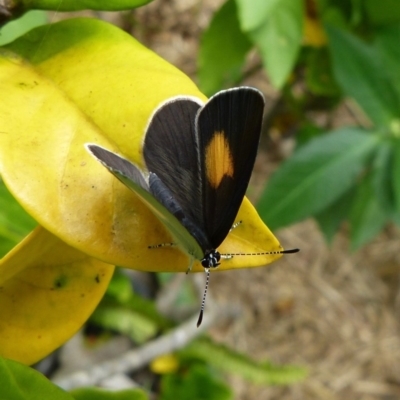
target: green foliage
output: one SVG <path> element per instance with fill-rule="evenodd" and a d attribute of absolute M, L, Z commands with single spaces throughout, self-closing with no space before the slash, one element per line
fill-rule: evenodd
<path fill-rule="evenodd" d="M 330 47 L 332 54 L 334 72 L 338 82 L 346 94 L 355 99 L 366 114 L 378 128 L 388 128 L 394 118 L 399 118 L 400 114 L 400 110 L 398 106 L 400 98 L 395 82 L 393 82 L 388 72 L 378 51 L 372 47 L 367 45 L 355 37 L 337 29 L 328 28 Z"/>
<path fill-rule="evenodd" d="M 85 388 L 74 390 L 68 393 L 52 383 L 40 373 L 29 367 L 21 364 L 14 361 L 5 359 L 0 357 L 0 378 L 1 398 L 9 400 L 83 400 L 147 400 L 148 396 L 145 392 L 139 389 L 135 389 L 119 391 L 108 391 L 96 388 Z"/>
<path fill-rule="evenodd" d="M 305 75 L 306 84 L 313 94 L 320 96 L 329 97 L 334 99 L 340 95 L 340 89 L 333 75 L 331 59 L 328 49 L 324 47 L 322 48 L 311 48 L 304 52 L 305 62 L 306 66 Z"/>
<path fill-rule="evenodd" d="M 42 374 L 26 366 L 11 360 L 8 360 L 0 357 L 0 378 L 1 398 L 9 400 L 73 400 L 73 397 L 47 380 Z"/>
<path fill-rule="evenodd" d="M 296 65 L 303 65 L 299 56 L 309 46 L 320 48 L 326 44 L 330 47 L 332 43 L 326 43 L 322 29 L 314 28 L 308 29 L 309 25 L 324 23 L 355 32 L 365 31 L 369 33 L 400 21 L 400 4 L 395 0 L 369 0 L 362 2 L 347 0 L 340 1 L 330 0 L 318 0 L 306 2 L 299 0 L 278 0 L 264 1 L 228 0 L 215 14 L 211 23 L 204 35 L 200 52 L 199 72 L 201 88 L 207 93 L 214 93 L 224 86 L 230 86 L 239 79 L 231 73 L 233 67 L 238 68 L 240 62 L 243 69 L 245 53 L 252 47 L 258 48 L 262 62 L 273 85 L 281 89 Z M 305 68 L 317 69 L 316 58 L 306 61 Z M 320 65 L 326 67 L 326 57 L 320 57 Z M 212 75 L 225 77 L 225 81 Z M 232 33 L 230 41 L 227 29 Z M 223 55 L 218 53 L 218 44 L 220 52 L 223 48 Z M 242 44 L 247 43 L 247 47 Z M 363 55 L 368 58 L 368 54 Z M 329 71 L 329 66 L 325 71 Z"/>
<path fill-rule="evenodd" d="M 348 216 L 350 211 L 349 209 L 349 205 L 352 202 L 356 188 L 352 187 L 348 190 L 331 204 L 323 209 L 321 212 L 317 212 L 315 216 L 320 228 L 324 235 L 327 242 L 331 243 L 335 235 L 341 224 Z"/>
<path fill-rule="evenodd" d="M 202 38 L 199 56 L 199 82 L 205 94 L 210 95 L 215 93 L 215 88 L 223 87 L 239 79 L 242 73 L 241 68 L 244 62 L 246 54 L 251 49 L 251 43 L 247 36 L 242 34 L 239 25 L 237 14 L 236 4 L 234 0 L 228 0 L 215 15 L 213 20 Z M 222 56 L 221 49 L 224 49 Z"/>
<path fill-rule="evenodd" d="M 83 388 L 81 389 L 77 389 L 70 392 L 75 400 L 148 400 L 149 398 L 143 390 L 139 389 L 131 389 L 119 391 L 107 391 L 103 389 L 95 388 Z"/>
<path fill-rule="evenodd" d="M 90 318 L 91 322 L 107 330 L 120 333 L 128 336 L 137 343 L 143 343 L 156 335 L 158 331 L 171 326 L 170 322 L 159 314 L 153 301 L 147 300 L 133 292 L 130 280 L 124 273 L 117 269 L 115 272 L 110 284 L 104 297 Z"/>
<path fill-rule="evenodd" d="M 394 169 L 394 165 L 396 142 L 387 140 L 380 143 L 379 146 L 376 150 L 376 154 L 372 166 L 371 177 L 372 181 L 372 185 L 374 192 L 370 194 L 375 197 L 376 197 L 377 201 L 382 209 L 386 210 L 388 214 L 393 215 L 395 212 L 394 188 L 392 184 L 392 172 Z"/>
<path fill-rule="evenodd" d="M 274 229 L 296 222 L 320 212 L 329 206 L 355 184 L 365 164 L 378 142 L 378 137 L 355 128 L 344 128 L 339 131 L 317 137 L 298 149 L 295 153 L 271 178 L 258 207 L 260 214 L 270 227 Z"/>
<path fill-rule="evenodd" d="M 275 109 L 269 119 L 282 135 L 294 127 L 298 133 L 298 146 L 294 155 L 279 167 L 271 179 L 260 201 L 258 209 L 265 222 L 273 229 L 288 225 L 308 217 L 315 217 L 329 243 L 344 220 L 350 223 L 351 248 L 355 249 L 367 243 L 390 221 L 400 224 L 400 106 L 400 49 L 399 45 L 400 27 L 400 3 L 395 0 L 370 0 L 362 1 L 340 0 L 291 1 L 287 0 L 256 1 L 235 0 L 236 8 L 232 5 L 233 0 L 229 0 L 215 16 L 203 38 L 201 63 L 199 64 L 200 84 L 209 94 L 241 80 L 228 72 L 234 65 L 236 72 L 242 70 L 242 81 L 255 69 L 253 65 L 246 71 L 245 52 L 252 48 L 258 49 L 261 63 L 274 87 L 283 88 L 279 107 Z M 329 132 L 329 124 L 323 129 L 314 128 L 308 116 L 308 111 L 323 110 L 328 114 L 345 96 L 351 97 L 359 108 L 352 107 L 363 127 L 346 127 L 334 132 Z M 235 40 L 222 40 L 220 32 L 227 26 L 221 17 L 222 11 L 229 9 L 230 27 L 235 33 Z M 235 54 L 235 46 L 241 36 L 250 42 L 249 49 L 243 46 Z M 227 57 L 217 57 L 219 45 Z M 206 51 L 211 42 L 214 46 L 212 54 Z M 298 86 L 305 86 L 302 94 L 298 93 Z"/>
<path fill-rule="evenodd" d="M 351 243 L 353 250 L 365 244 L 372 239 L 375 235 L 379 233 L 387 221 L 389 217 L 387 210 L 381 207 L 376 196 L 374 195 L 372 178 L 370 174 L 359 183 L 354 199 L 351 204 L 349 219 L 351 226 Z"/>
<path fill-rule="evenodd" d="M 239 375 L 251 382 L 262 385 L 287 385 L 304 379 L 308 372 L 303 368 L 289 365 L 277 366 L 267 362 L 256 362 L 246 355 L 238 353 L 228 347 L 213 343 L 210 339 L 197 339 L 177 353 L 180 365 L 179 370 L 162 376 L 160 399 L 178 398 L 182 400 L 207 398 L 214 399 L 232 399 L 232 394 L 229 388 L 219 377 L 218 373 L 227 373 Z M 105 298 L 96 311 L 91 321 L 99 324 L 104 327 L 128 334 L 136 340 L 136 336 L 143 332 L 143 327 L 151 321 L 158 329 L 162 329 L 162 325 L 156 325 L 155 320 L 163 321 L 161 316 L 156 317 L 155 309 L 146 313 L 146 307 L 141 309 L 142 315 L 138 313 L 131 313 L 129 317 L 125 316 L 122 311 L 128 312 L 128 303 L 140 310 L 137 303 L 138 297 L 133 298 L 133 293 L 128 287 L 127 278 L 120 272 L 116 272 Z M 149 301 L 142 299 L 141 303 L 152 309 L 155 305 Z M 134 329 L 126 329 L 125 325 L 131 323 Z M 120 322 L 126 318 L 131 322 Z M 143 318 L 149 319 L 143 325 Z M 109 304 L 114 301 L 113 309 Z"/>
<path fill-rule="evenodd" d="M 282 87 L 286 81 L 295 64 L 296 59 L 299 53 L 302 37 L 303 23 L 302 14 L 303 16 L 302 3 L 300 0 L 280 0 L 275 7 L 271 8 L 262 24 L 253 30 L 248 32 L 253 41 L 254 45 L 259 49 L 262 60 L 272 84 L 278 88 Z"/>
<path fill-rule="evenodd" d="M 151 2 L 153 0 L 78 0 L 18 0 L 19 6 L 27 10 L 33 9 L 52 10 L 59 12 L 60 11 L 74 11 L 90 9 L 93 10 L 101 10 L 110 11 L 127 10 L 145 5 Z"/>
<path fill-rule="evenodd" d="M 368 19 L 372 24 L 377 26 L 385 24 L 395 23 L 400 21 L 400 9 L 399 4 L 397 0 L 365 0 L 365 11 Z"/>
<path fill-rule="evenodd" d="M 399 214 L 400 206 L 400 143 L 398 142 L 397 142 L 394 147 L 393 152 L 393 167 L 391 171 L 392 173 L 390 177 L 393 187 L 394 205 L 395 209 Z"/>
<path fill-rule="evenodd" d="M 384 68 L 391 86 L 391 93 L 397 100 L 400 96 L 400 85 L 397 83 L 400 82 L 400 71 L 399 67 L 400 51 L 398 39 L 400 34 L 400 23 L 380 28 L 374 40 L 373 45 L 376 57 L 381 58 L 382 67 Z M 399 125 L 396 126 L 397 131 L 394 133 L 399 133 Z M 399 115 L 399 111 L 396 107 L 396 115 Z"/>
<path fill-rule="evenodd" d="M 103 303 L 96 309 L 90 319 L 90 321 L 105 328 L 125 334 L 137 343 L 142 343 L 154 336 L 157 331 L 157 326 L 150 320 L 141 314 L 118 306 L 106 305 Z"/>
<path fill-rule="evenodd" d="M 238 353 L 227 347 L 219 344 L 214 343 L 208 339 L 198 339 L 190 344 L 179 353 L 182 358 L 188 360 L 198 359 L 204 362 L 222 372 L 236 374 L 251 382 L 262 385 L 285 385 L 300 381 L 306 377 L 307 373 L 305 369 L 300 367 L 287 365 L 281 366 L 273 365 L 269 362 L 260 363 L 243 354 Z"/>
<path fill-rule="evenodd" d="M 203 35 L 200 52 L 199 66 L 200 87 L 208 94 L 216 92 L 223 86 L 233 85 L 238 79 L 238 71 L 243 67 L 246 53 L 254 46 L 259 49 L 263 63 L 273 84 L 277 87 L 282 87 L 293 67 L 301 45 L 303 25 L 303 12 L 301 0 L 248 1 L 242 0 L 228 0 L 215 15 L 210 25 Z"/>
<path fill-rule="evenodd" d="M 233 399 L 233 395 L 231 389 L 219 378 L 215 374 L 210 368 L 202 364 L 192 364 L 189 368 L 185 368 L 177 373 L 173 374 L 164 375 L 161 383 L 161 393 L 159 399 L 162 400 L 173 400 L 177 399 L 184 400 L 200 399 L 215 400 L 228 400 Z"/>
<path fill-rule="evenodd" d="M 284 226 L 311 216 L 315 216 L 328 241 L 332 240 L 334 234 L 342 221 L 347 219 L 350 224 L 351 249 L 357 249 L 375 237 L 389 221 L 400 222 L 399 184 L 400 178 L 399 161 L 400 133 L 400 84 L 398 68 L 400 61 L 400 52 L 396 45 L 400 28 L 400 24 L 388 27 L 381 27 L 377 32 L 373 41 L 369 44 L 343 30 L 331 27 L 327 29 L 332 57 L 334 75 L 343 92 L 354 99 L 367 118 L 371 120 L 369 124 L 370 128 L 362 130 L 354 127 L 343 128 L 337 132 L 325 133 L 300 147 L 272 176 L 259 205 L 260 212 L 265 221 L 273 228 Z"/>
<path fill-rule="evenodd" d="M 43 11 L 33 10 L 29 11 L 19 18 L 10 22 L 0 29 L 0 44 L 1 46 L 10 42 L 14 40 L 18 37 L 24 34 L 35 27 L 46 24 L 48 22 L 47 13 Z"/>
<path fill-rule="evenodd" d="M 38 224 L 30 215 L 26 213 L 20 205 L 10 193 L 0 178 L 0 257 L 4 256 L 12 248 Z"/>

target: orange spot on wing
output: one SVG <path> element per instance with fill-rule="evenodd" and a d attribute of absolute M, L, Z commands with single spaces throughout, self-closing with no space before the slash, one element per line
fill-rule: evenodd
<path fill-rule="evenodd" d="M 212 187 L 217 188 L 220 184 L 224 176 L 229 176 L 233 178 L 234 170 L 233 158 L 230 150 L 228 141 L 226 139 L 223 131 L 221 132 L 216 132 L 206 149 L 205 156 L 206 173 L 208 181 Z"/>

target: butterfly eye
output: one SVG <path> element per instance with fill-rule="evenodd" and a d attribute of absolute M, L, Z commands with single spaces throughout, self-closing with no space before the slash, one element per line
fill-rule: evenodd
<path fill-rule="evenodd" d="M 214 250 L 206 255 L 201 261 L 202 266 L 205 268 L 215 268 L 219 265 L 220 265 L 219 261 L 221 260 L 221 254 L 217 251 Z"/>

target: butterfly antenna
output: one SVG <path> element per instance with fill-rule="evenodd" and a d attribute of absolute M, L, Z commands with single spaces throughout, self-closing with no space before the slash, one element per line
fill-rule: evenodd
<path fill-rule="evenodd" d="M 291 254 L 296 253 L 300 251 L 300 249 L 296 248 L 294 249 L 275 251 L 264 252 L 250 253 L 235 253 L 221 254 L 221 258 L 228 259 L 232 258 L 234 256 L 258 256 L 265 255 L 284 254 Z"/>
<path fill-rule="evenodd" d="M 201 308 L 199 316 L 197 323 L 197 327 L 199 327 L 200 326 L 202 322 L 205 304 L 206 297 L 209 283 L 210 271 L 209 267 L 205 269 L 206 275 L 206 282 L 202 300 Z"/>
<path fill-rule="evenodd" d="M 281 254 L 291 254 L 296 253 L 300 251 L 300 249 L 297 248 L 293 249 L 285 250 L 281 251 Z"/>

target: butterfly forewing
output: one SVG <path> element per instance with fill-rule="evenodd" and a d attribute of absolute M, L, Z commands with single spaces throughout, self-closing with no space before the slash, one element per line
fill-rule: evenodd
<path fill-rule="evenodd" d="M 203 214 L 201 198 L 201 185 L 198 144 L 195 133 L 195 118 L 201 104 L 188 98 L 176 98 L 162 105 L 154 114 L 149 124 L 144 141 L 143 153 L 145 162 L 149 171 L 155 173 L 172 194 L 176 201 L 180 204 L 185 215 L 191 219 L 199 228 L 203 229 Z"/>
<path fill-rule="evenodd" d="M 213 247 L 217 248 L 225 238 L 233 224 L 246 191 L 255 161 L 260 136 L 264 103 L 264 97 L 257 89 L 243 87 L 220 92 L 211 98 L 207 104 L 200 111 L 196 121 L 200 155 L 200 161 L 202 181 L 201 187 L 203 207 L 203 225 Z"/>

